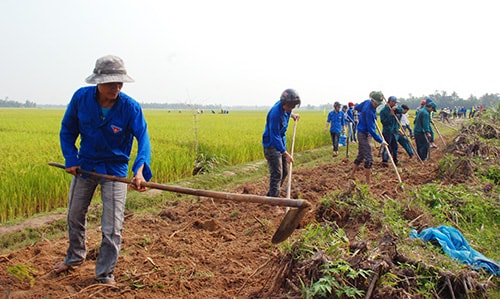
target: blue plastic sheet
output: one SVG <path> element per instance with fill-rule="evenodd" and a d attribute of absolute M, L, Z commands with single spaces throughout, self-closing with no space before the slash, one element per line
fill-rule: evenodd
<path fill-rule="evenodd" d="M 497 276 L 500 276 L 500 267 L 499 263 L 487 258 L 483 255 L 471 247 L 460 231 L 452 227 L 445 226 L 441 226 L 436 228 L 428 228 L 423 230 L 419 233 L 414 229 L 410 234 L 410 238 L 420 238 L 427 242 L 435 239 L 441 246 L 447 255 L 461 262 L 469 265 L 475 269 L 482 269 Z"/>

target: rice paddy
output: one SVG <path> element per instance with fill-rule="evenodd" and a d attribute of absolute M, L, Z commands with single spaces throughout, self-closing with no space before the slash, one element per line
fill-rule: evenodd
<path fill-rule="evenodd" d="M 60 169 L 48 166 L 48 162 L 52 161 L 65 164 L 59 145 L 59 131 L 64 109 L 15 109 L 5 108 L 0 111 L 0 223 L 6 222 L 63 207 L 67 205 L 67 195 L 71 176 Z M 154 176 L 152 180 L 159 183 L 166 183 L 191 176 L 196 160 L 214 159 L 223 165 L 234 165 L 264 159 L 261 142 L 267 111 L 231 111 L 227 114 L 199 113 L 192 111 L 145 110 L 152 147 L 152 157 L 151 166 Z M 301 118 L 298 124 L 294 151 L 298 152 L 330 144 L 330 135 L 323 131 L 327 115 L 322 111 L 302 111 L 298 109 L 293 112 L 301 114 Z M 293 128 L 293 121 L 291 121 L 287 140 L 290 147 Z M 131 156 L 131 164 L 135 156 L 135 141 Z"/>

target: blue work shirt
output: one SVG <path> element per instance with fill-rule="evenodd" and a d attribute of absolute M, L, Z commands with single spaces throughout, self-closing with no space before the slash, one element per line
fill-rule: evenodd
<path fill-rule="evenodd" d="M 339 110 L 338 112 L 334 110 L 333 110 L 331 111 L 330 111 L 327 118 L 327 122 L 330 123 L 330 132 L 333 133 L 341 133 L 342 129 L 345 125 L 345 116 L 343 111 Z"/>
<path fill-rule="evenodd" d="M 273 147 L 281 153 L 284 153 L 286 150 L 286 133 L 288 126 L 289 120 L 291 116 L 291 112 L 286 112 L 283 107 L 282 101 L 277 101 L 267 114 L 265 127 L 264 132 L 262 138 L 262 143 L 263 147 Z"/>
<path fill-rule="evenodd" d="M 352 107 L 349 107 L 347 111 L 346 121 L 352 123 L 354 122 L 354 116 Z"/>
<path fill-rule="evenodd" d="M 97 86 L 88 86 L 78 89 L 74 94 L 63 117 L 60 135 L 60 142 L 63 155 L 65 159 L 65 168 L 79 166 L 84 170 L 123 177 L 128 176 L 128 165 L 134 137 L 138 140 L 138 147 L 137 156 L 132 167 L 135 176 L 140 166 L 144 165 L 143 176 L 148 182 L 153 175 L 150 168 L 151 154 L 151 149 L 147 126 L 140 104 L 132 98 L 121 92 L 119 94 L 117 100 L 104 117 L 97 99 Z M 78 149 L 75 143 L 80 136 L 80 145 Z"/>
<path fill-rule="evenodd" d="M 358 132 L 359 132 L 371 135 L 377 142 L 382 143 L 383 139 L 377 134 L 376 129 L 377 114 L 376 113 L 376 107 L 373 107 L 372 103 L 370 99 L 368 99 L 356 105 L 354 109 L 359 112 L 358 119 L 358 124 L 357 128 Z"/>

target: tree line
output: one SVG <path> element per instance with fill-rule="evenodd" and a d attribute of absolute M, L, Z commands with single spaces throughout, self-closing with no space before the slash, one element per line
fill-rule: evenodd
<path fill-rule="evenodd" d="M 17 101 L 9 100 L 7 99 L 9 98 L 6 98 L 2 100 L 0 98 L 0 107 L 22 108 L 36 108 L 36 106 L 37 106 L 35 102 L 27 101 L 26 101 L 23 103 Z"/>
<path fill-rule="evenodd" d="M 448 107 L 452 108 L 456 106 L 461 107 L 469 108 L 472 106 L 482 106 L 486 108 L 492 107 L 496 107 L 500 101 L 500 93 L 487 93 L 480 97 L 479 98 L 473 95 L 471 95 L 466 99 L 459 97 L 455 91 L 449 94 L 445 91 L 435 91 L 434 93 L 426 96 L 421 96 L 417 97 L 409 93 L 408 98 L 398 97 L 399 100 L 410 107 L 410 109 L 414 109 L 419 106 L 421 101 L 427 99 L 425 98 L 430 97 L 437 103 L 439 108 Z M 141 106 L 146 109 L 183 109 L 213 109 L 217 110 L 222 108 L 222 106 L 213 104 L 207 105 L 197 105 L 181 103 L 165 104 L 167 103 L 141 103 Z M 0 99 L 0 107 L 31 108 L 36 108 L 37 106 L 36 102 L 29 101 L 21 102 L 9 100 L 7 96 L 4 100 Z M 326 109 L 331 109 L 331 104 L 318 105 L 319 107 L 305 104 L 303 108 L 307 110 Z M 238 106 L 230 108 L 234 109 L 244 109 L 249 107 Z M 263 107 L 253 107 L 258 109 Z M 355 103 L 360 101 L 351 101 Z M 55 105 L 47 105 L 51 107 Z"/>
<path fill-rule="evenodd" d="M 439 109 L 446 107 L 462 107 L 469 108 L 473 106 L 482 106 L 486 108 L 492 107 L 496 107 L 500 101 L 500 94 L 487 93 L 482 96 L 478 98 L 474 95 L 470 95 L 467 99 L 460 98 L 456 92 L 449 94 L 445 91 L 435 91 L 434 93 L 427 96 L 416 97 L 411 94 L 409 94 L 408 98 L 397 98 L 403 103 L 404 103 L 410 107 L 410 109 L 414 109 L 419 106 L 421 101 L 426 99 L 427 97 L 431 97 L 437 104 Z"/>

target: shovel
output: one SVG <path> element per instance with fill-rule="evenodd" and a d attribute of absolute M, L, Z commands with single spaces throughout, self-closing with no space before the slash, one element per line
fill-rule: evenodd
<path fill-rule="evenodd" d="M 306 210 L 310 208 L 311 204 L 305 200 L 295 199 L 287 199 L 246 194 L 241 194 L 224 192 L 205 190 L 186 188 L 178 186 L 161 184 L 150 182 L 144 182 L 140 185 L 142 186 L 150 188 L 179 193 L 233 201 L 258 203 L 279 206 L 296 207 L 297 209 L 289 210 L 280 224 L 278 231 L 274 234 L 276 235 L 281 228 L 284 227 L 284 233 L 281 231 L 282 240 L 276 243 L 282 242 L 291 235 L 297 226 L 296 222 L 300 223 L 301 220 L 305 214 Z M 77 169 L 77 173 L 99 178 L 106 179 L 112 181 L 116 181 L 128 184 L 132 184 L 132 180 L 127 178 L 93 172 L 81 169 Z M 65 170 L 65 166 L 59 163 L 53 162 L 49 162 L 48 165 L 60 168 Z M 293 222 L 288 219 L 292 217 L 300 218 Z M 305 210 L 301 213 L 294 213 L 295 210 Z M 288 214 L 295 214 L 291 216 Z"/>
<path fill-rule="evenodd" d="M 287 207 L 285 216 L 281 223 L 279 227 L 273 236 L 272 241 L 273 245 L 279 243 L 287 239 L 300 224 L 301 221 L 308 209 L 309 208 L 299 207 L 292 209 Z M 292 169 L 293 163 L 290 163 L 289 169 L 287 191 L 286 198 L 290 200 L 291 192 L 291 185 Z M 291 154 L 292 158 L 293 156 L 295 139 L 297 124 L 295 120 L 293 133 L 292 137 Z"/>

